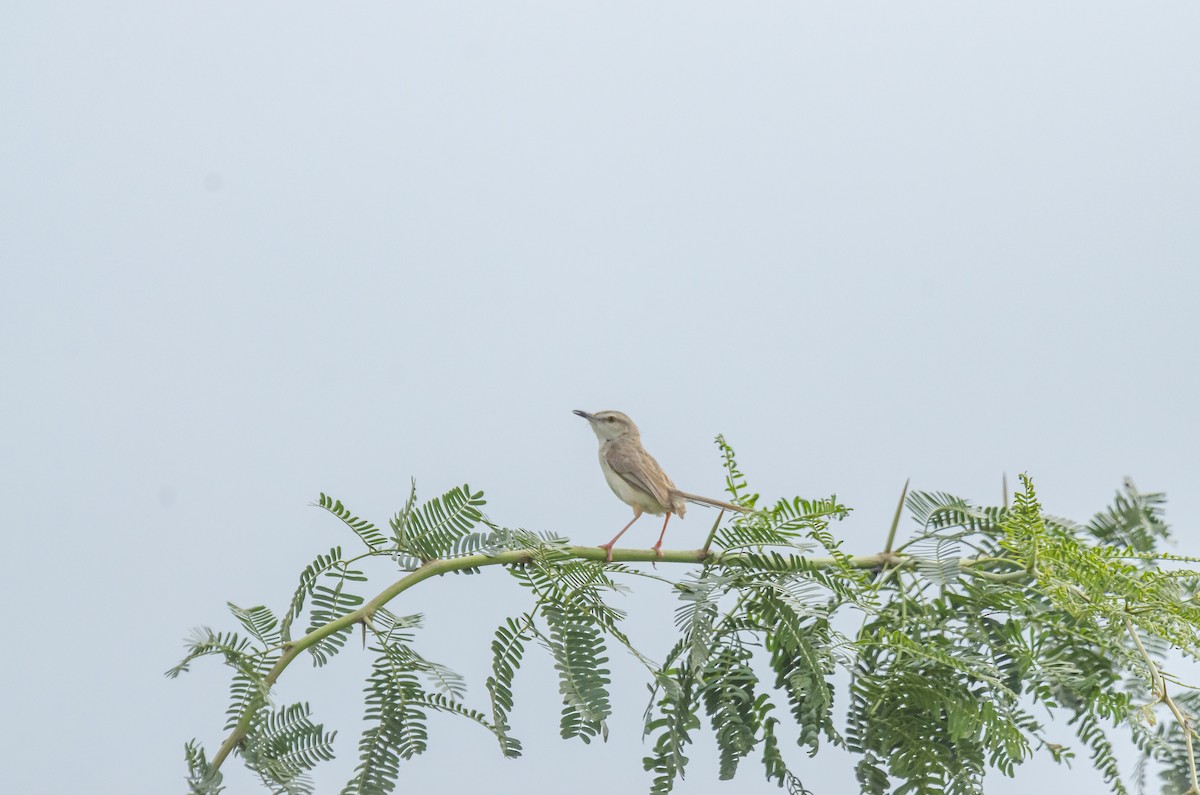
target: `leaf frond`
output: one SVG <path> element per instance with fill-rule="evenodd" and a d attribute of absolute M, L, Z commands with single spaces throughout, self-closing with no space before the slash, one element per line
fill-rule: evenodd
<path fill-rule="evenodd" d="M 315 505 L 324 509 L 342 521 L 360 540 L 371 551 L 379 551 L 388 546 L 388 541 L 379 528 L 369 521 L 356 516 L 338 500 L 321 493 Z"/>

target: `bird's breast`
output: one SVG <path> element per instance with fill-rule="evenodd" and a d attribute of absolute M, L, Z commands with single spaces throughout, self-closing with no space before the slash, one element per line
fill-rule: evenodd
<path fill-rule="evenodd" d="M 599 452 L 600 465 L 607 483 L 618 498 L 635 509 L 653 515 L 663 515 L 669 510 L 650 494 L 630 484 L 611 468 L 605 456 L 605 449 L 602 445 Z"/>

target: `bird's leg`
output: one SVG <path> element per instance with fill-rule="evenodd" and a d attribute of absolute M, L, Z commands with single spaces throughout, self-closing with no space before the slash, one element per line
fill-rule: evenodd
<path fill-rule="evenodd" d="M 667 525 L 672 514 L 669 511 L 666 516 L 660 537 L 654 546 L 653 549 L 660 560 L 663 556 L 661 551 L 661 547 Z"/>
<path fill-rule="evenodd" d="M 606 544 L 599 545 L 599 548 L 606 550 L 606 562 L 612 562 L 612 549 L 615 544 L 624 533 L 639 519 L 643 512 L 635 508 L 634 517 L 611 541 Z"/>

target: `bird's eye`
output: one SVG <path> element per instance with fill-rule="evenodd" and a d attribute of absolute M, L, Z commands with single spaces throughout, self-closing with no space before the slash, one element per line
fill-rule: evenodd
<path fill-rule="evenodd" d="M 609 417 L 608 416 L 607 421 L 611 423 L 616 421 L 615 417 Z"/>

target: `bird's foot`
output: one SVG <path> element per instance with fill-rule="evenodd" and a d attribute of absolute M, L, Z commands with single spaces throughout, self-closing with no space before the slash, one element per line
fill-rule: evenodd
<path fill-rule="evenodd" d="M 611 543 L 603 545 L 599 545 L 599 548 L 606 551 L 605 563 L 612 563 L 612 551 L 613 547 Z"/>
<path fill-rule="evenodd" d="M 663 553 L 661 549 L 661 542 L 653 547 L 652 548 L 656 555 L 656 558 L 661 560 L 663 557 Z"/>

